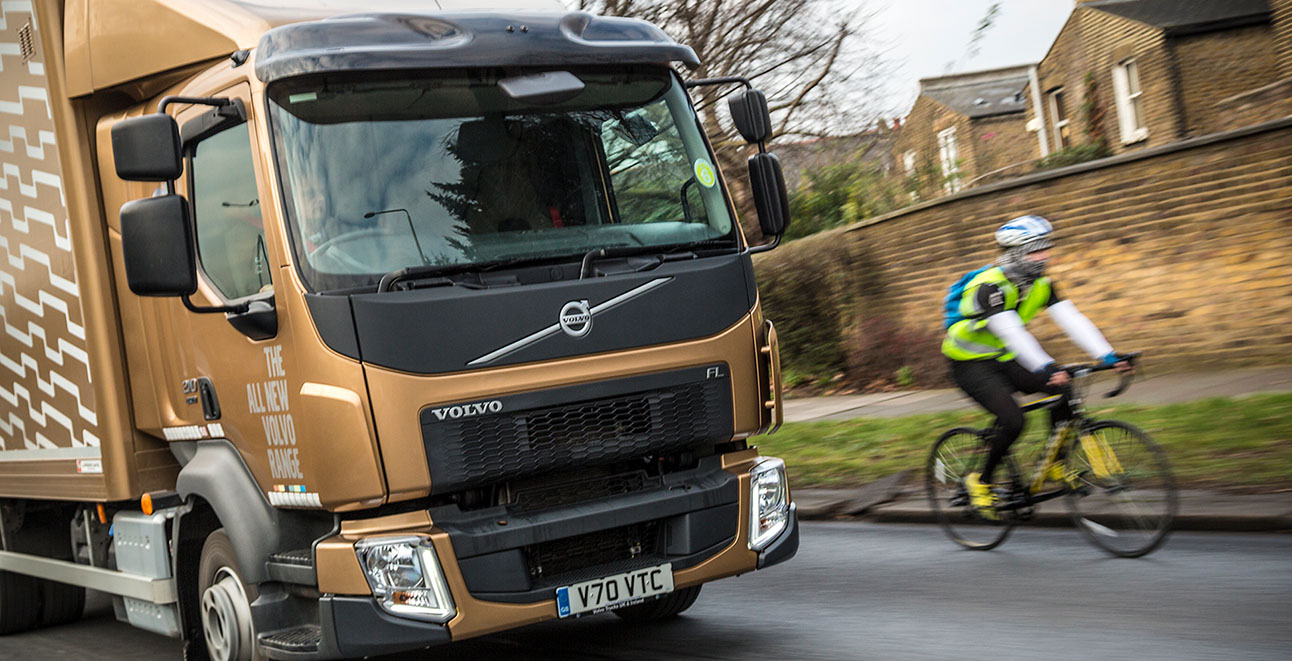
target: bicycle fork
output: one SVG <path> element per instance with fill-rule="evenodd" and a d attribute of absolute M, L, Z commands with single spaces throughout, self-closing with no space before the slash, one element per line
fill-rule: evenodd
<path fill-rule="evenodd" d="M 1115 453 L 1103 437 L 1095 434 L 1090 434 L 1080 437 L 1080 444 L 1091 469 L 1098 478 L 1107 478 L 1114 475 L 1121 474 L 1124 470 L 1117 458 Z"/>

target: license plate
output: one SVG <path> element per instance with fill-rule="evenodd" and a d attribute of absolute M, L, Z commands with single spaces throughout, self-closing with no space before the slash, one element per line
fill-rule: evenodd
<path fill-rule="evenodd" d="M 557 599 L 558 615 L 562 618 L 574 615 L 598 613 L 609 609 L 636 604 L 674 590 L 671 562 L 660 565 L 557 588 Z"/>

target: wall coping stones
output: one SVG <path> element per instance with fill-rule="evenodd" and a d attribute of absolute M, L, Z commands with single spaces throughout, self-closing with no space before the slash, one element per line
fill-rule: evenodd
<path fill-rule="evenodd" d="M 1153 158 L 1162 155 L 1185 151 L 1292 127 L 1292 115 L 1259 124 L 1183 140 L 1160 146 L 1133 152 L 1120 154 L 1093 161 L 1027 175 L 963 191 L 906 207 L 889 213 L 856 222 L 840 229 L 845 233 L 855 231 L 900 218 L 913 213 L 942 205 L 1083 173 Z"/>

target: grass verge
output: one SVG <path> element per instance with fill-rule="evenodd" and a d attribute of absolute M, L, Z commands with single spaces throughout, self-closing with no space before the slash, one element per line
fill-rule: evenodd
<path fill-rule="evenodd" d="M 1164 448 L 1181 487 L 1270 491 L 1292 488 L 1292 394 L 1268 394 L 1231 398 L 1215 398 L 1187 403 L 1158 406 L 1130 405 L 1092 408 L 1093 417 L 1117 419 L 1134 424 L 1149 433 Z M 896 418 L 860 418 L 852 420 L 786 424 L 776 434 L 753 439 L 763 454 L 783 457 L 789 467 L 792 487 L 834 487 L 860 485 L 905 469 L 921 472 L 928 452 L 941 431 L 954 426 L 986 426 L 989 416 L 979 412 L 956 412 Z M 1013 450 L 1027 468 L 1043 447 L 1044 412 L 1029 415 L 1028 429 Z"/>

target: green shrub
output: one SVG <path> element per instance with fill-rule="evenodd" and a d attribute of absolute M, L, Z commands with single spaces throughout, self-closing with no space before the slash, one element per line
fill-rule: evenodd
<path fill-rule="evenodd" d="M 893 386 L 908 387 L 917 383 L 923 388 L 943 387 L 949 385 L 947 362 L 939 350 L 943 335 L 934 331 L 906 326 L 888 316 L 878 314 L 861 319 L 849 333 L 845 349 L 847 378 L 859 387 L 869 390 L 878 390 Z"/>
<path fill-rule="evenodd" d="M 852 163 L 844 163 L 806 170 L 803 183 L 790 194 L 790 210 L 793 221 L 785 236 L 785 240 L 793 240 L 883 214 L 901 207 L 909 197 L 902 190 L 901 183 L 888 178 L 875 166 Z"/>

